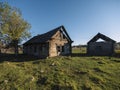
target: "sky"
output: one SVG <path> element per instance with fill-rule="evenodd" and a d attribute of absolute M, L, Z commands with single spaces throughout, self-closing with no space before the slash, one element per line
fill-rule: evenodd
<path fill-rule="evenodd" d="M 22 17 L 30 23 L 32 27 L 31 26 L 30 32 L 31 30 L 32 37 L 39 34 L 42 34 L 51 30 L 62 25 L 65 27 L 69 35 L 74 42 L 73 45 L 86 44 L 91 39 L 99 32 L 109 37 L 118 42 L 120 42 L 120 0 L 0 0 L 2 2 L 8 2 L 11 6 L 16 7 L 20 9 L 22 13 Z"/>

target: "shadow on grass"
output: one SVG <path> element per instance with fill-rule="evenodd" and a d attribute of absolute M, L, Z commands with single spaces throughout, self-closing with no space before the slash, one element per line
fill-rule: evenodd
<path fill-rule="evenodd" d="M 17 56 L 14 55 L 16 54 L 7 54 L 3 53 L 1 54 L 0 55 L 0 63 L 5 61 L 16 62 L 21 62 L 30 61 L 34 61 L 40 59 L 40 58 L 34 56 L 28 55 L 20 54 Z"/>
<path fill-rule="evenodd" d="M 83 57 L 90 56 L 88 54 L 84 53 L 72 53 L 71 56 L 74 57 Z"/>
<path fill-rule="evenodd" d="M 15 54 L 1 53 L 0 56 L 0 63 L 5 61 L 16 62 L 22 62 L 29 61 L 33 61 L 41 59 L 43 59 L 43 58 L 39 58 L 35 56 L 30 55 L 20 54 L 17 56 L 15 56 Z M 71 54 L 72 57 L 85 57 L 89 55 L 86 54 L 82 54 L 84 53 L 80 54 L 82 53 L 74 53 L 76 54 Z M 45 59 L 46 58 L 44 58 L 44 59 Z"/>
<path fill-rule="evenodd" d="M 10 61 L 10 62 L 25 62 L 25 61 L 35 61 L 40 59 L 43 59 L 43 58 L 39 58 L 31 55 L 24 55 L 24 54 L 20 54 L 18 56 L 15 56 L 15 54 L 6 54 L 6 53 L 2 53 L 2 54 L 0 54 L 0 63 L 5 61 Z M 71 54 L 71 57 L 91 57 L 92 56 L 85 53 L 73 53 Z M 107 56 L 111 58 L 111 57 L 117 57 L 117 58 L 120 58 L 120 54 L 117 53 L 111 56 Z M 45 58 L 44 58 L 45 59 Z M 117 61 L 116 62 L 117 62 Z"/>
<path fill-rule="evenodd" d="M 115 57 L 120 58 L 120 53 L 116 53 L 112 56 Z"/>
<path fill-rule="evenodd" d="M 71 56 L 74 57 L 86 57 L 97 56 L 101 56 L 99 55 L 90 55 L 86 53 L 72 53 Z M 109 55 L 108 57 L 113 57 L 120 58 L 120 53 L 114 53 L 113 55 Z M 106 56 L 107 55 L 100 55 L 102 56 Z"/>

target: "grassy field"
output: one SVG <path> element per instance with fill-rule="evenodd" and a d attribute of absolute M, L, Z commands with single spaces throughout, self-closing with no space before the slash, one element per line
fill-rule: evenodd
<path fill-rule="evenodd" d="M 85 54 L 86 52 L 86 48 L 84 47 L 80 47 L 82 48 L 74 48 L 72 49 L 72 53 L 76 54 L 79 53 Z"/>
<path fill-rule="evenodd" d="M 45 59 L 36 59 L 29 57 L 25 56 L 27 57 L 21 55 L 16 60 L 13 56 L 5 57 L 0 58 L 0 90 L 120 90 L 120 58 L 110 57 L 98 57 L 94 56 L 90 57 L 86 56 L 73 57 L 67 56 L 69 57 L 63 56 Z"/>

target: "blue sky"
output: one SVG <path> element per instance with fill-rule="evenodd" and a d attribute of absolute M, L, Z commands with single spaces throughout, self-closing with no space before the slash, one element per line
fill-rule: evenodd
<path fill-rule="evenodd" d="M 120 0 L 1 0 L 1 1 L 5 2 L 4 1 L 8 2 L 11 6 L 14 6 L 18 8 L 22 11 L 22 15 L 24 19 L 28 21 L 31 25 L 32 26 L 31 30 L 32 36 L 36 36 L 35 35 L 44 33 L 61 25 L 64 25 L 71 38 L 74 42 L 73 45 L 84 44 L 85 44 L 94 36 L 99 32 L 110 37 L 118 42 L 120 42 Z"/>

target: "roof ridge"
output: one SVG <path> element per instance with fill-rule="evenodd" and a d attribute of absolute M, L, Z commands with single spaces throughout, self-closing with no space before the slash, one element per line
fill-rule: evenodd
<path fill-rule="evenodd" d="M 38 35 L 37 35 L 33 37 L 25 43 L 24 44 L 32 43 L 36 43 L 45 42 L 49 40 L 50 40 L 50 39 L 56 32 L 62 28 L 64 28 L 64 26 L 62 25 L 49 31 L 45 33 Z"/>
<path fill-rule="evenodd" d="M 95 35 L 88 43 L 97 41 L 99 38 L 104 39 L 102 40 L 109 41 L 116 42 L 116 41 L 105 35 L 101 33 L 99 33 Z"/>

